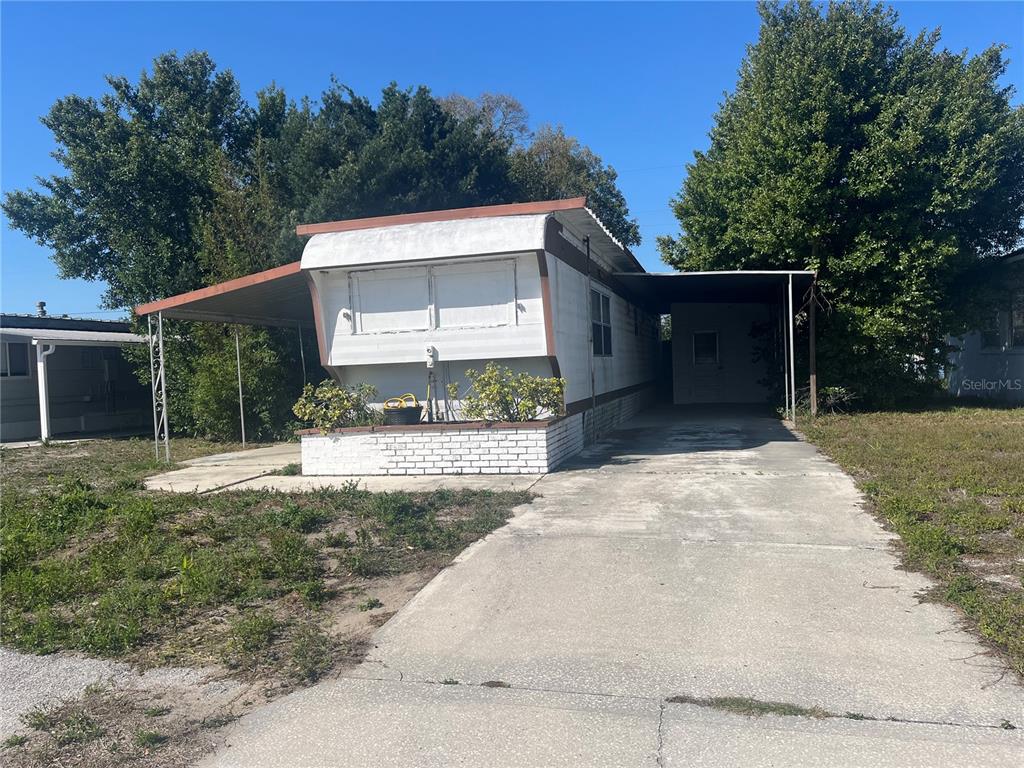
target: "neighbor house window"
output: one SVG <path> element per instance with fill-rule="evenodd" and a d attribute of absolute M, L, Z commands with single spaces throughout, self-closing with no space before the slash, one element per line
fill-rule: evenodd
<path fill-rule="evenodd" d="M 693 360 L 695 365 L 710 365 L 717 364 L 719 359 L 718 340 L 718 333 L 711 331 L 703 331 L 693 333 Z"/>
<path fill-rule="evenodd" d="M 990 315 L 986 324 L 981 330 L 981 340 L 982 348 L 988 349 L 1001 348 L 1002 344 L 1000 324 L 1000 312 L 995 312 Z"/>
<path fill-rule="evenodd" d="M 28 343 L 12 342 L 3 342 L 0 351 L 0 377 L 23 377 L 29 375 L 29 366 Z"/>
<path fill-rule="evenodd" d="M 1024 348 L 1024 290 L 1018 290 L 1013 293 L 1010 316 L 1010 346 L 1019 349 Z"/>
<path fill-rule="evenodd" d="M 593 352 L 594 356 L 612 356 L 612 351 L 610 304 L 610 297 L 595 290 L 591 290 L 591 309 Z"/>

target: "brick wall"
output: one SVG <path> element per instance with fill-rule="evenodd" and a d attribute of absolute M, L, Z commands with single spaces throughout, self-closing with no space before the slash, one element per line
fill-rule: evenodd
<path fill-rule="evenodd" d="M 584 446 L 640 411 L 650 400 L 650 392 L 638 392 L 601 405 L 595 409 L 551 422 L 539 422 L 517 425 L 424 425 L 420 427 L 356 429 L 327 434 L 305 433 L 300 437 L 303 475 L 539 474 L 550 471 L 582 450 Z"/>

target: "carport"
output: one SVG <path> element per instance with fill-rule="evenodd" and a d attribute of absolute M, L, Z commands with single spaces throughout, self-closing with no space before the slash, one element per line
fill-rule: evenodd
<path fill-rule="evenodd" d="M 147 318 L 150 359 L 155 443 L 158 458 L 162 444 L 165 460 L 170 461 L 169 431 L 163 335 L 163 319 L 172 319 L 295 329 L 299 338 L 304 380 L 306 371 L 306 363 L 303 348 L 303 332 L 319 328 L 314 312 L 317 303 L 311 300 L 311 291 L 316 289 L 301 271 L 299 261 L 138 306 L 135 310 L 137 316 Z M 239 410 L 243 448 L 246 441 L 239 341 L 236 327 L 235 335 L 238 382 Z M 324 340 L 318 332 L 318 346 L 323 357 Z"/>
<path fill-rule="evenodd" d="M 795 317 L 805 306 L 808 310 L 810 402 L 812 413 L 817 411 L 817 386 L 816 382 L 814 272 L 801 270 L 738 270 L 730 271 L 655 273 L 620 272 L 614 276 L 626 286 L 644 298 L 650 311 L 673 317 L 673 402 L 680 403 L 743 402 L 762 393 L 755 377 L 759 367 L 752 361 L 753 343 L 743 344 L 738 338 L 749 336 L 749 326 L 759 322 L 775 347 L 781 370 L 765 370 L 768 375 L 780 375 L 784 385 L 786 414 L 794 420 L 796 398 Z"/>

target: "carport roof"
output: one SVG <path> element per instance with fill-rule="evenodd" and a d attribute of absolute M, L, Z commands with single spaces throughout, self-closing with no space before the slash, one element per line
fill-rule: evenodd
<path fill-rule="evenodd" d="M 782 300 L 781 292 L 788 284 L 791 275 L 793 280 L 794 301 L 798 301 L 814 281 L 815 275 L 814 271 L 798 270 L 733 270 L 728 271 L 652 273 L 619 272 L 614 276 L 634 292 L 645 299 L 653 312 L 668 313 L 673 303 L 697 302 L 718 303 L 774 303 Z"/>
<path fill-rule="evenodd" d="M 275 268 L 138 306 L 134 311 L 140 316 L 161 312 L 167 318 L 252 325 L 295 327 L 301 325 L 312 327 L 314 323 L 313 309 L 308 284 L 300 269 L 300 262 L 293 262 Z"/>

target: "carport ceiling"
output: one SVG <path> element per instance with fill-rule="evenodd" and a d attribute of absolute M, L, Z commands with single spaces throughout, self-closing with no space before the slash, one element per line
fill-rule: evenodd
<path fill-rule="evenodd" d="M 615 277 L 630 289 L 644 298 L 651 310 L 660 313 L 670 313 L 672 303 L 698 302 L 715 303 L 778 303 L 783 301 L 783 291 L 787 288 L 790 275 L 793 280 L 794 302 L 799 304 L 801 298 L 814 281 L 814 273 L 809 271 L 750 271 L 685 272 L 671 273 L 644 273 L 626 272 L 616 273 Z"/>
<path fill-rule="evenodd" d="M 167 318 L 251 325 L 295 327 L 301 325 L 313 328 L 314 318 L 310 290 L 305 277 L 301 272 L 299 261 L 269 270 L 136 307 L 136 314 L 141 316 L 160 312 Z"/>

